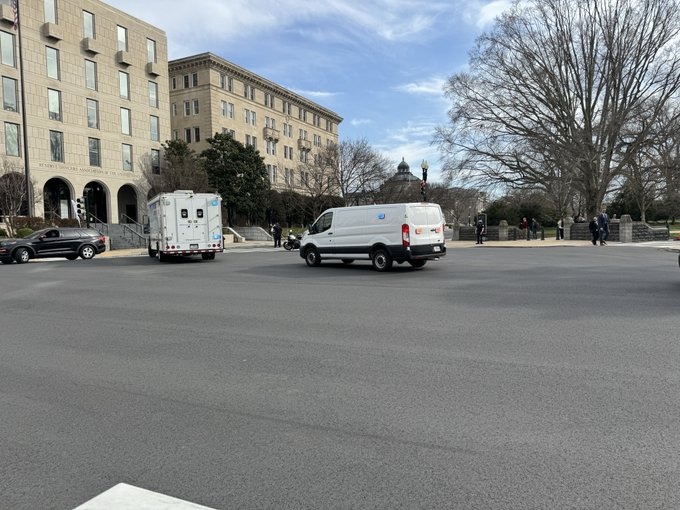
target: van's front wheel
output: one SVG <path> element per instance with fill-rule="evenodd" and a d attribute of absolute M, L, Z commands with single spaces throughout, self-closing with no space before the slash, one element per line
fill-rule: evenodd
<path fill-rule="evenodd" d="M 315 248 L 308 248 L 305 254 L 305 260 L 308 266 L 312 267 L 320 265 L 321 261 L 320 256 L 318 252 Z"/>
<path fill-rule="evenodd" d="M 374 251 L 372 258 L 372 263 L 375 270 L 381 272 L 387 271 L 391 269 L 393 262 L 393 260 L 389 253 L 386 250 L 381 248 Z"/>

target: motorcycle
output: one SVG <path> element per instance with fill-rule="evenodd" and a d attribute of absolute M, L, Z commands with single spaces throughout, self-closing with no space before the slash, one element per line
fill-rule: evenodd
<path fill-rule="evenodd" d="M 283 244 L 283 248 L 289 251 L 295 249 L 299 249 L 300 247 L 302 236 L 301 234 L 297 234 L 289 233 L 287 238 Z"/>

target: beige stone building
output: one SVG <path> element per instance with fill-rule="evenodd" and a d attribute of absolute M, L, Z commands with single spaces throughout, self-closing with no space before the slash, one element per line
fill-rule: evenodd
<path fill-rule="evenodd" d="M 197 154 L 209 146 L 205 140 L 217 133 L 228 133 L 243 144 L 254 146 L 264 159 L 273 189 L 291 189 L 303 192 L 309 177 L 309 165 L 320 148 L 338 142 L 338 128 L 343 119 L 338 114 L 272 82 L 211 53 L 204 53 L 169 62 L 171 126 L 173 139 L 184 139 Z"/>
<path fill-rule="evenodd" d="M 140 219 L 146 206 L 146 191 L 143 185 L 142 167 L 160 168 L 161 143 L 170 137 L 168 85 L 167 38 L 163 31 L 96 0 L 20 0 L 19 27 L 14 26 L 15 16 L 11 0 L 0 0 L 0 68 L 2 76 L 2 96 L 0 150 L 5 164 L 24 174 L 26 166 L 34 188 L 31 213 L 36 216 L 74 218 L 73 200 L 85 195 L 91 214 L 104 222 L 117 223 Z"/>

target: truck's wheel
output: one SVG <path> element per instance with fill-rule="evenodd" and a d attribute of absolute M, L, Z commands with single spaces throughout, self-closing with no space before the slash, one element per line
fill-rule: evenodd
<path fill-rule="evenodd" d="M 159 251 L 158 252 L 157 257 L 160 262 L 165 262 L 169 261 L 170 258 L 171 257 Z"/>
<path fill-rule="evenodd" d="M 392 266 L 393 262 L 392 258 L 388 252 L 385 249 L 381 248 L 373 251 L 372 262 L 373 266 L 376 271 L 383 272 L 390 270 Z"/>
<path fill-rule="evenodd" d="M 149 257 L 154 258 L 157 256 L 157 251 L 152 249 L 151 246 L 151 244 L 149 244 L 148 249 L 148 253 Z"/>
<path fill-rule="evenodd" d="M 215 258 L 215 253 L 203 253 L 202 255 L 202 259 L 205 260 L 214 260 Z"/>
<path fill-rule="evenodd" d="M 320 256 L 316 248 L 310 247 L 312 248 L 308 248 L 305 254 L 305 260 L 308 266 L 312 267 L 313 266 L 319 266 L 321 262 Z"/>

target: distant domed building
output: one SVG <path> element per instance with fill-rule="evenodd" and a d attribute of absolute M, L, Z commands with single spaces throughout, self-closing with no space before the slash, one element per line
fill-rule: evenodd
<path fill-rule="evenodd" d="M 421 179 L 417 177 L 410 172 L 410 166 L 406 163 L 404 158 L 402 158 L 402 162 L 398 165 L 396 174 L 387 180 L 390 182 L 404 182 L 408 183 L 413 182 L 419 182 Z"/>

